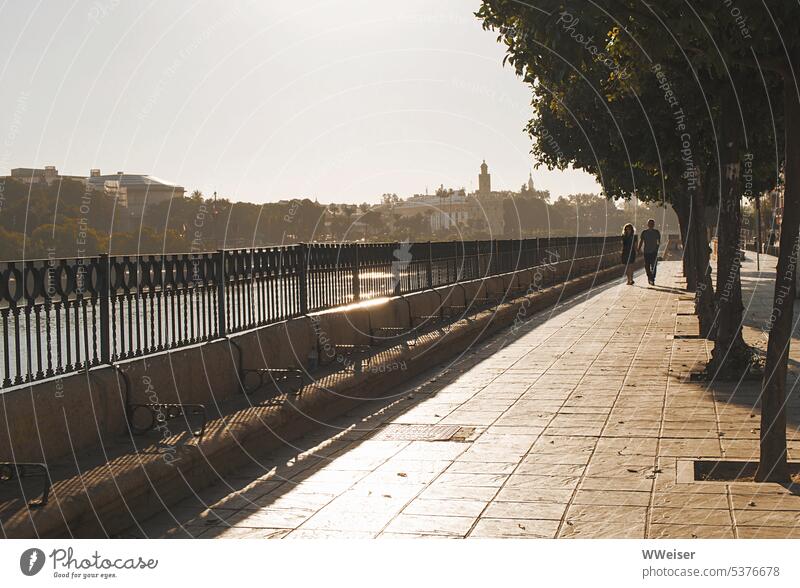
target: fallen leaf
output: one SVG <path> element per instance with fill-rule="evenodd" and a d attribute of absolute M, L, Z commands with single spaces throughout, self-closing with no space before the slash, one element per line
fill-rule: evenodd
<path fill-rule="evenodd" d="M 399 472 L 396 474 L 400 477 L 407 477 L 407 474 L 404 472 Z"/>

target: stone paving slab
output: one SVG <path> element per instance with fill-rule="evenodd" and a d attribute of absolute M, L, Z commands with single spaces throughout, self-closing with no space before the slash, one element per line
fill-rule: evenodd
<path fill-rule="evenodd" d="M 131 536 L 168 537 L 311 538 L 556 538 L 673 538 L 800 537 L 800 496 L 777 484 L 681 482 L 677 475 L 682 462 L 696 458 L 758 458 L 758 384 L 751 382 L 708 385 L 690 382 L 687 375 L 707 362 L 712 344 L 696 337 L 697 323 L 679 277 L 679 262 L 660 263 L 657 287 L 647 287 L 641 275 L 633 287 L 618 283 L 603 286 L 538 315 L 480 345 L 460 359 L 384 401 L 371 401 L 307 437 L 297 448 L 287 447 L 142 525 Z M 743 284 L 747 314 L 745 335 L 749 343 L 764 349 L 767 342 L 762 330 L 770 313 L 774 258 L 765 258 L 760 276 L 752 260 L 744 261 Z M 467 440 L 431 441 L 385 438 L 379 431 L 387 425 L 455 425 L 474 428 Z M 800 403 L 795 395 L 788 406 L 790 439 L 800 439 Z M 790 442 L 790 458 L 800 459 L 800 441 Z M 800 347 L 796 336 L 790 359 L 800 363 Z M 792 367 L 790 386 L 797 378 L 797 367 Z"/>

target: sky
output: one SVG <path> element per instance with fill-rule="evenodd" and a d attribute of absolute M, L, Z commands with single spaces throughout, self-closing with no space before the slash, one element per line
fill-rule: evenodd
<path fill-rule="evenodd" d="M 70 1 L 0 0 L 0 175 L 15 167 L 57 166 L 62 174 L 88 175 L 89 168 L 100 168 L 103 173 L 147 173 L 205 193 L 258 203 L 296 197 L 316 198 L 321 202 L 378 202 L 384 192 L 405 197 L 440 186 L 476 189 L 480 163 L 486 159 L 495 189 L 518 189 L 532 171 L 535 186 L 557 195 L 600 191 L 593 177 L 582 172 L 535 169 L 524 127 L 530 116 L 530 92 L 509 66 L 502 67 L 503 49 L 492 32 L 484 31 L 474 15 L 478 0 L 336 0 L 297 2 L 275 1 Z"/>

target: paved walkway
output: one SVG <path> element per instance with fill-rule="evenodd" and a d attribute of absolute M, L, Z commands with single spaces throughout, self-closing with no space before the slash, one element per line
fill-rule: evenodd
<path fill-rule="evenodd" d="M 664 262 L 654 289 L 640 275 L 634 288 L 616 282 L 569 301 L 483 344 L 427 381 L 413 382 L 397 398 L 371 402 L 278 453 L 144 524 L 133 535 L 180 537 L 312 538 L 317 537 L 714 537 L 800 537 L 800 497 L 777 484 L 681 482 L 678 471 L 692 472 L 691 458 L 757 459 L 759 416 L 753 409 L 758 383 L 706 385 L 689 382 L 686 374 L 705 362 L 711 346 L 703 340 L 687 338 L 698 331 L 689 298 L 679 290 L 678 262 Z M 765 344 L 760 329 L 769 314 L 774 258 L 761 278 L 749 260 L 742 272 L 749 307 L 747 337 L 752 344 Z M 790 436 L 797 436 L 800 411 L 796 397 L 790 406 Z M 800 441 L 790 442 L 790 458 L 800 459 Z M 797 338 L 792 353 L 793 362 L 800 361 Z M 420 440 L 426 435 L 439 435 L 450 440 Z"/>

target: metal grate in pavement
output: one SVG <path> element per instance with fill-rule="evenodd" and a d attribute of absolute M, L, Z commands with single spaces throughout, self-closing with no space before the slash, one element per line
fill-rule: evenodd
<path fill-rule="evenodd" d="M 384 427 L 377 432 L 373 438 L 377 440 L 412 441 L 448 441 L 452 440 L 461 441 L 465 440 L 464 435 L 459 435 L 462 431 L 462 427 L 458 425 L 425 425 L 403 424 L 391 424 Z"/>

